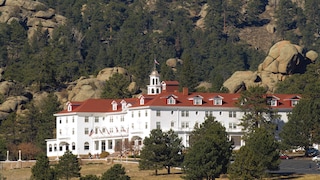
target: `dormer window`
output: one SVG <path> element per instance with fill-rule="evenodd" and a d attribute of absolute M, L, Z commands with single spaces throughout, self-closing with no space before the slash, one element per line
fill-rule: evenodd
<path fill-rule="evenodd" d="M 202 101 L 203 97 L 198 95 L 193 97 L 192 97 L 187 100 L 193 100 L 193 105 L 202 105 Z"/>
<path fill-rule="evenodd" d="M 277 106 L 277 100 L 273 99 L 270 101 L 270 106 Z"/>
<path fill-rule="evenodd" d="M 113 111 L 117 110 L 117 105 L 118 105 L 116 101 L 114 101 L 110 104 L 112 104 L 112 109 Z"/>
<path fill-rule="evenodd" d="M 167 104 L 176 104 L 176 99 L 175 98 L 171 96 L 171 98 L 170 96 L 167 100 Z"/>
<path fill-rule="evenodd" d="M 193 104 L 196 105 L 202 105 L 202 98 L 198 97 L 194 97 Z"/>
<path fill-rule="evenodd" d="M 214 101 L 214 105 L 222 105 L 222 99 L 220 98 L 215 98 Z"/>
<path fill-rule="evenodd" d="M 280 99 L 274 96 L 271 97 L 267 97 L 267 105 L 274 106 L 278 106 L 278 100 Z"/>
<path fill-rule="evenodd" d="M 145 100 L 144 96 L 140 96 L 140 100 L 139 101 L 140 105 L 144 105 L 144 100 Z"/>
<path fill-rule="evenodd" d="M 295 99 L 292 99 L 291 102 L 291 106 L 294 107 L 298 104 L 299 100 Z"/>
<path fill-rule="evenodd" d="M 72 111 L 72 103 L 68 102 L 67 107 L 67 111 L 70 112 Z"/>
<path fill-rule="evenodd" d="M 123 100 L 120 102 L 122 106 L 122 110 L 125 110 L 126 108 L 127 103 L 125 102 L 127 101 Z"/>

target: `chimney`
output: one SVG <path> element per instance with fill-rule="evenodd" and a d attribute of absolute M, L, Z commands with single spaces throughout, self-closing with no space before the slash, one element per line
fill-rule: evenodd
<path fill-rule="evenodd" d="M 189 93 L 188 92 L 188 88 L 187 87 L 183 87 L 183 95 L 188 95 Z"/>

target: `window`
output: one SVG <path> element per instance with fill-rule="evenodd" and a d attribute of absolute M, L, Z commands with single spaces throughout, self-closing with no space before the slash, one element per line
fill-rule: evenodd
<path fill-rule="evenodd" d="M 72 115 L 72 123 L 74 123 L 74 117 Z"/>
<path fill-rule="evenodd" d="M 62 122 L 61 118 L 59 118 L 59 124 L 63 123 Z"/>
<path fill-rule="evenodd" d="M 50 143 L 49 148 L 49 152 L 52 152 L 52 145 Z"/>
<path fill-rule="evenodd" d="M 141 112 L 139 110 L 138 112 L 138 117 L 142 116 L 141 115 Z"/>
<path fill-rule="evenodd" d="M 59 151 L 62 151 L 63 149 L 62 145 L 60 143 L 59 147 Z"/>
<path fill-rule="evenodd" d="M 148 111 L 146 109 L 145 111 L 145 115 L 147 118 L 148 114 Z"/>
<path fill-rule="evenodd" d="M 234 118 L 236 118 L 236 112 L 234 111 L 229 111 L 229 117 Z"/>
<path fill-rule="evenodd" d="M 54 144 L 54 151 L 57 151 L 57 146 L 58 145 Z"/>
<path fill-rule="evenodd" d="M 206 116 L 209 117 L 207 116 L 212 116 L 212 111 L 205 111 L 205 116 Z"/>
<path fill-rule="evenodd" d="M 112 140 L 108 140 L 108 149 L 112 149 Z"/>
<path fill-rule="evenodd" d="M 157 110 L 156 112 L 156 116 L 160 116 L 161 114 L 160 110 Z"/>
<path fill-rule="evenodd" d="M 171 127 L 174 127 L 174 123 L 175 122 L 171 121 Z"/>
<path fill-rule="evenodd" d="M 59 129 L 59 134 L 62 135 L 62 129 Z"/>
<path fill-rule="evenodd" d="M 145 122 L 145 129 L 148 129 L 148 122 Z"/>
<path fill-rule="evenodd" d="M 89 150 L 89 144 L 90 143 L 86 142 L 84 144 L 84 150 Z"/>
<path fill-rule="evenodd" d="M 157 129 L 161 129 L 161 123 L 160 122 L 156 122 L 156 127 Z"/>
<path fill-rule="evenodd" d="M 89 128 L 85 128 L 84 130 L 84 134 L 87 135 L 89 134 Z"/>
<path fill-rule="evenodd" d="M 124 118 L 123 114 L 120 118 L 120 121 L 123 122 L 124 122 Z"/>
<path fill-rule="evenodd" d="M 113 116 L 110 116 L 110 121 L 109 119 L 110 123 L 113 123 Z"/>
<path fill-rule="evenodd" d="M 75 129 L 73 127 L 72 129 L 72 135 L 76 134 L 75 133 Z"/>
<path fill-rule="evenodd" d="M 134 114 L 133 110 L 131 114 L 132 118 L 134 118 Z"/>
<path fill-rule="evenodd" d="M 181 116 L 184 117 L 189 117 L 189 111 L 181 111 Z"/>
<path fill-rule="evenodd" d="M 113 133 L 113 128 L 108 129 L 110 130 L 110 133 Z"/>
<path fill-rule="evenodd" d="M 193 103 L 195 105 L 202 105 L 202 99 L 198 97 L 195 97 Z"/>
<path fill-rule="evenodd" d="M 95 142 L 95 150 L 99 150 L 99 141 L 95 141 L 94 144 Z"/>
<path fill-rule="evenodd" d="M 214 101 L 214 105 L 222 105 L 222 99 L 220 98 L 215 98 Z"/>
<path fill-rule="evenodd" d="M 189 122 L 181 122 L 181 128 L 189 128 Z"/>
<path fill-rule="evenodd" d="M 99 121 L 99 117 L 95 117 L 95 123 L 98 123 Z"/>
<path fill-rule="evenodd" d="M 102 152 L 106 151 L 106 144 L 105 140 L 102 140 L 101 143 L 101 148 Z"/>
<path fill-rule="evenodd" d="M 141 98 L 140 101 L 140 105 L 144 105 L 144 98 Z"/>
<path fill-rule="evenodd" d="M 69 144 L 66 144 L 66 151 L 70 150 L 69 149 Z"/>
<path fill-rule="evenodd" d="M 176 101 L 175 100 L 173 97 L 171 97 L 167 99 L 167 104 L 175 104 Z"/>
<path fill-rule="evenodd" d="M 68 122 L 68 117 L 66 120 L 66 125 Z"/>
<path fill-rule="evenodd" d="M 131 126 L 132 129 L 134 129 L 134 123 L 132 123 Z"/>
<path fill-rule="evenodd" d="M 75 143 L 73 141 L 72 146 L 72 150 L 75 150 Z"/>
<path fill-rule="evenodd" d="M 298 104 L 298 100 L 291 100 L 291 106 L 294 107 Z"/>
<path fill-rule="evenodd" d="M 88 123 L 89 121 L 89 117 L 86 116 L 85 119 L 85 123 Z"/>
<path fill-rule="evenodd" d="M 273 99 L 270 101 L 270 105 L 273 106 L 277 106 L 277 100 Z"/>
<path fill-rule="evenodd" d="M 98 128 L 95 128 L 95 134 L 98 134 Z"/>
<path fill-rule="evenodd" d="M 237 127 L 236 123 L 229 123 L 229 129 L 236 129 Z"/>

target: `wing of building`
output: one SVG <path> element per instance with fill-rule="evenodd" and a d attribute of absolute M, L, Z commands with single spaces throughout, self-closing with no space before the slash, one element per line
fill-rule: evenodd
<path fill-rule="evenodd" d="M 179 84 L 177 81 L 160 81 L 158 72 L 154 70 L 150 75 L 150 83 L 148 86 L 148 93 L 135 98 L 123 99 L 90 99 L 83 102 L 68 102 L 66 109 L 54 115 L 56 118 L 56 139 L 47 139 L 47 156 L 52 158 L 62 156 L 67 149 L 80 156 L 86 156 L 89 154 L 99 154 L 105 151 L 112 153 L 119 151 L 123 152 L 127 150 L 138 152 L 141 150 L 143 139 L 150 134 L 151 129 L 161 128 L 163 131 L 174 130 L 181 137 L 184 146 L 189 148 L 189 137 L 195 126 L 203 123 L 206 117 L 212 115 L 225 127 L 230 139 L 234 140 L 234 145 L 236 149 L 244 145 L 242 138 L 243 133 L 242 128 L 239 124 L 242 117 L 243 113 L 235 104 L 241 94 L 217 93 L 198 93 L 200 92 L 189 93 L 187 88 L 183 88 L 182 92 L 178 92 Z M 277 110 L 280 117 L 276 122 L 278 126 L 277 131 L 281 130 L 284 123 L 288 121 L 288 115 L 299 100 L 300 96 L 296 94 L 275 94 L 267 96 L 271 107 Z"/>

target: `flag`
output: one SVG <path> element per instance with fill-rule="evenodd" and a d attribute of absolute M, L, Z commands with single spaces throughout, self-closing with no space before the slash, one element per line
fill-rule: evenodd
<path fill-rule="evenodd" d="M 118 132 L 118 128 L 116 126 L 115 129 L 116 127 L 116 132 Z"/>
<path fill-rule="evenodd" d="M 101 134 L 104 134 L 100 128 L 99 130 Z"/>
<path fill-rule="evenodd" d="M 89 136 L 90 136 L 94 133 L 92 128 L 89 134 Z"/>
<path fill-rule="evenodd" d="M 121 129 L 122 132 L 126 132 L 126 131 L 122 126 Z"/>
<path fill-rule="evenodd" d="M 154 58 L 154 63 L 158 65 L 160 65 L 158 61 L 155 59 Z"/>

